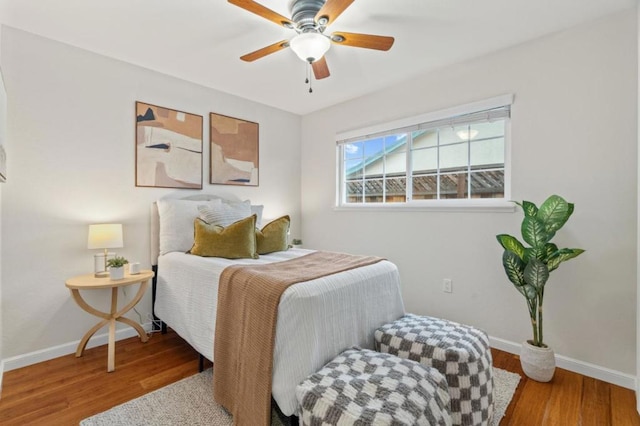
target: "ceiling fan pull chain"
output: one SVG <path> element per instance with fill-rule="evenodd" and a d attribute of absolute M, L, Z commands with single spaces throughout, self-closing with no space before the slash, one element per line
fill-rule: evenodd
<path fill-rule="evenodd" d="M 311 74 L 312 66 L 312 62 L 310 59 L 307 63 L 306 68 L 306 75 L 305 84 L 309 84 L 309 93 L 313 93 L 312 86 L 312 82 L 313 78 Z"/>
<path fill-rule="evenodd" d="M 307 63 L 305 65 L 305 84 L 309 84 L 310 69 L 310 65 L 311 64 Z"/>

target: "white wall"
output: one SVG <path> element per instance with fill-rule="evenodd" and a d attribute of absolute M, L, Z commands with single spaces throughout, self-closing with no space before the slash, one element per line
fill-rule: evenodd
<path fill-rule="evenodd" d="M 86 249 L 88 224 L 104 221 L 123 222 L 125 247 L 116 251 L 131 260 L 139 260 L 143 267 L 149 267 L 149 212 L 151 203 L 164 195 L 185 196 L 195 191 L 135 187 L 134 140 L 135 100 L 142 101 L 204 116 L 204 192 L 235 196 L 265 205 L 264 218 L 274 218 L 286 213 L 291 215 L 293 232 L 297 233 L 300 226 L 300 117 L 278 110 L 10 28 L 4 28 L 2 43 L 2 65 L 8 94 L 11 177 L 3 187 L 2 218 L 2 314 L 4 320 L 3 355 L 6 359 L 78 340 L 97 320 L 77 307 L 64 285 L 66 278 L 93 271 L 93 252 Z M 208 186 L 208 112 L 216 112 L 260 123 L 260 187 Z M 97 291 L 87 297 L 107 308 L 109 291 Z M 145 319 L 151 310 L 150 291 L 137 308 Z M 144 48 L 144 40 L 132 40 Z"/>
<path fill-rule="evenodd" d="M 637 153 L 637 38 L 635 13 L 625 12 L 516 47 L 418 77 L 403 84 L 303 117 L 302 178 L 303 235 L 305 246 L 385 256 L 399 266 L 407 311 L 443 317 L 481 327 L 493 336 L 518 343 L 531 338 L 531 329 L 524 299 L 507 280 L 501 265 L 501 250 L 494 236 L 499 233 L 519 234 L 521 213 L 441 212 L 358 212 L 333 210 L 335 199 L 335 133 L 447 108 L 508 93 L 516 94 L 512 110 L 512 199 L 539 202 L 556 192 L 577 205 L 573 217 L 554 240 L 560 245 L 587 249 L 584 255 L 565 264 L 552 274 L 545 295 L 545 341 L 560 355 L 620 372 L 632 382 L 636 372 L 636 347 Z M 453 278 L 453 294 L 441 292 L 443 278 Z"/>
<path fill-rule="evenodd" d="M 636 302 L 636 404 L 637 410 L 640 414 L 640 380 L 637 379 L 640 377 L 640 298 L 636 297 Z M 636 1 L 637 28 L 638 52 L 638 88 L 637 96 L 638 110 L 637 123 L 640 123 L 640 23 L 640 1 Z M 638 211 L 640 211 L 640 172 L 637 176 L 638 182 L 638 191 L 639 196 L 638 203 Z M 640 244 L 640 215 L 637 216 L 639 226 L 637 239 L 638 238 L 637 244 Z M 640 251 L 638 251 L 636 260 L 637 264 L 637 268 L 640 268 Z M 637 141 L 639 148 L 640 146 L 640 124 L 638 127 Z M 640 277 L 636 276 L 638 289 L 640 292 Z M 640 164 L 640 148 L 639 150 L 638 164 Z"/>
<path fill-rule="evenodd" d="M 1 262 L 2 256 L 2 243 L 1 239 L 2 231 L 2 222 L 1 218 L 2 212 L 2 186 L 0 183 L 0 398 L 2 391 L 3 375 L 4 371 L 3 352 L 3 345 L 2 338 L 3 334 L 2 311 L 2 266 Z M 7 149 L 6 128 L 6 92 L 4 88 L 4 81 L 2 75 L 2 70 L 0 66 L 0 85 L 3 85 L 0 88 L 3 97 L 0 101 L 0 143 L 5 144 L 5 153 Z M 2 43 L 2 30 L 0 25 L 0 47 Z M 2 61 L 1 48 L 0 50 L 0 65 Z"/>

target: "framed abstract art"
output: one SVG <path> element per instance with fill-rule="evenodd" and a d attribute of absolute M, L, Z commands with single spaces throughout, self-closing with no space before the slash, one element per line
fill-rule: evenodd
<path fill-rule="evenodd" d="M 253 122 L 214 113 L 210 113 L 210 184 L 216 184 L 258 186 L 259 180 L 259 124 Z"/>
<path fill-rule="evenodd" d="M 136 136 L 135 140 L 136 160 L 136 186 L 143 187 L 178 188 L 191 189 L 202 189 L 203 133 L 203 117 L 201 116 L 141 102 L 136 102 Z"/>

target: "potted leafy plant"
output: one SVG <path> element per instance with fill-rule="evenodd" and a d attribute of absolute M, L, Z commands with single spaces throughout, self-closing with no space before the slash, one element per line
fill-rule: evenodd
<path fill-rule="evenodd" d="M 128 264 L 128 260 L 123 257 L 115 256 L 115 257 L 107 261 L 107 265 L 109 268 L 109 274 L 111 279 L 113 280 L 124 279 L 124 264 Z"/>
<path fill-rule="evenodd" d="M 543 342 L 543 302 L 545 287 L 551 272 L 558 268 L 561 263 L 576 257 L 585 251 L 577 248 L 558 248 L 551 240 L 559 229 L 566 223 L 574 210 L 574 204 L 568 202 L 558 195 L 551 195 L 539 208 L 530 201 L 516 202 L 523 210 L 524 216 L 521 227 L 522 238 L 530 246 L 526 246 L 513 236 L 505 234 L 496 235 L 497 239 L 504 249 L 502 261 L 507 277 L 525 298 L 529 312 L 534 338 L 523 343 L 520 357 L 523 370 L 532 379 L 544 382 L 551 380 L 555 370 L 555 361 L 554 352 Z"/>

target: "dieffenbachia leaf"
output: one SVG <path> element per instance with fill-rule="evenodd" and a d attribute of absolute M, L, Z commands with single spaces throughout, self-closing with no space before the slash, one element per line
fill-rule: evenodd
<path fill-rule="evenodd" d="M 555 232 L 561 228 L 565 224 L 572 212 L 569 207 L 569 203 L 561 197 L 557 195 L 553 195 L 546 199 L 540 207 L 536 216 L 544 225 L 545 229 L 548 233 Z"/>
<path fill-rule="evenodd" d="M 556 244 L 552 243 L 546 243 L 544 247 L 544 257 L 539 259 L 546 263 L 558 250 L 558 248 Z"/>
<path fill-rule="evenodd" d="M 525 249 L 522 243 L 516 238 L 510 235 L 506 234 L 500 234 L 496 236 L 498 241 L 504 249 L 514 252 L 520 259 L 524 259 L 524 253 Z"/>
<path fill-rule="evenodd" d="M 543 288 L 547 281 L 549 277 L 549 270 L 547 266 L 541 261 L 535 258 L 531 258 L 527 264 L 524 271 L 524 279 L 527 284 L 539 289 Z"/>
<path fill-rule="evenodd" d="M 535 300 L 537 296 L 537 292 L 535 288 L 531 285 L 525 284 L 523 287 L 523 294 L 527 299 L 531 300 Z"/>
<path fill-rule="evenodd" d="M 525 215 L 525 216 L 534 217 L 538 214 L 538 210 L 537 206 L 533 203 L 525 200 L 522 203 L 518 202 L 514 202 L 522 208 Z"/>
<path fill-rule="evenodd" d="M 535 258 L 539 260 L 543 261 L 544 257 L 546 253 L 544 249 L 544 246 L 541 246 L 537 247 L 525 248 L 525 255 L 523 259 L 525 263 L 529 262 L 531 258 Z"/>
<path fill-rule="evenodd" d="M 519 287 L 525 285 L 524 273 L 525 269 L 525 264 L 520 258 L 517 254 L 509 250 L 505 250 L 503 254 L 503 266 L 505 270 L 506 274 L 508 278 L 515 286 Z"/>
<path fill-rule="evenodd" d="M 525 254 L 523 258 L 524 262 L 528 262 L 533 257 L 541 261 L 546 264 L 548 261 L 558 250 L 557 246 L 553 243 L 547 243 L 543 246 L 540 246 L 528 248 L 525 249 Z"/>
<path fill-rule="evenodd" d="M 522 235 L 524 239 L 527 243 L 533 247 L 542 246 L 549 241 L 550 237 L 546 230 L 543 222 L 536 217 L 530 217 L 526 216 L 523 221 L 521 228 Z"/>
<path fill-rule="evenodd" d="M 547 263 L 547 266 L 550 272 L 558 268 L 561 263 L 576 257 L 584 252 L 584 249 L 570 248 L 565 248 L 556 251 L 549 259 Z"/>

